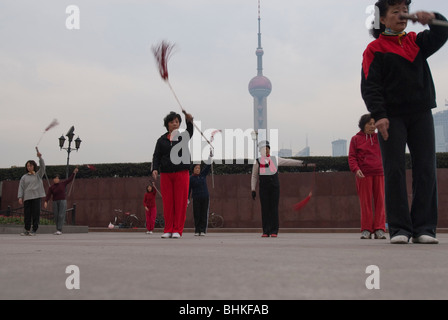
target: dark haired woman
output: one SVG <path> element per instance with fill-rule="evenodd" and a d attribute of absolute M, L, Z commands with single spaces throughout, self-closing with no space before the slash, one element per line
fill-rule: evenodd
<path fill-rule="evenodd" d="M 192 193 L 193 203 L 193 212 L 195 231 L 195 236 L 205 236 L 206 234 L 208 221 L 209 207 L 210 199 L 206 180 L 211 168 L 211 161 L 209 157 L 209 160 L 203 169 L 201 171 L 201 164 L 195 164 L 193 167 L 193 173 L 190 177 L 189 198 Z"/>
<path fill-rule="evenodd" d="M 167 130 L 157 141 L 153 156 L 152 167 L 152 175 L 155 181 L 160 172 L 160 187 L 162 196 L 165 224 L 163 238 L 179 238 L 182 236 L 186 215 L 189 187 L 189 180 L 190 156 L 188 146 L 188 142 L 193 134 L 193 117 L 189 114 L 185 113 L 186 123 L 187 128 L 185 132 L 179 133 L 180 125 L 182 121 L 181 116 L 174 112 L 170 112 L 164 119 L 164 125 Z"/>
<path fill-rule="evenodd" d="M 53 180 L 54 184 L 48 189 L 46 197 L 44 203 L 44 208 L 46 209 L 48 205 L 48 201 L 52 198 L 53 202 L 52 207 L 54 215 L 54 221 L 56 226 L 56 230 L 55 235 L 61 235 L 63 226 L 65 222 L 66 211 L 67 209 L 66 193 L 66 189 L 67 185 L 73 181 L 78 171 L 78 168 L 75 168 L 72 174 L 65 180 L 60 181 L 60 175 L 55 175 Z"/>
<path fill-rule="evenodd" d="M 408 14 L 411 0 L 381 0 L 376 3 L 379 13 L 380 30 L 374 30 L 373 34 L 377 39 L 368 45 L 363 55 L 361 88 L 362 96 L 380 134 L 379 139 L 384 169 L 386 209 L 391 243 L 407 243 L 412 236 L 413 243 L 437 243 L 436 232 L 438 213 L 434 126 L 431 108 L 436 108 L 435 89 L 427 59 L 445 44 L 448 37 L 448 28 L 432 25 L 429 29 L 417 34 L 412 32 L 406 34 L 407 20 L 402 18 L 401 14 Z M 412 206 L 409 212 L 406 183 L 405 150 L 408 145 L 412 160 L 413 192 Z M 442 14 L 420 11 L 415 14 L 415 20 L 423 25 L 430 23 L 432 19 L 447 20 Z"/>
<path fill-rule="evenodd" d="M 350 170 L 356 175 L 356 184 L 361 210 L 361 239 L 370 239 L 373 233 L 375 239 L 386 239 L 385 234 L 385 214 L 384 191 L 384 178 L 380 147 L 375 129 L 375 122 L 370 114 L 365 114 L 360 118 L 358 126 L 360 130 L 356 135 L 352 137 L 350 144 L 348 159 Z M 373 201 L 375 210 L 372 209 L 372 199 Z"/>
<path fill-rule="evenodd" d="M 39 170 L 37 170 L 37 163 L 33 160 L 28 160 L 25 165 L 26 174 L 21 177 L 18 190 L 18 198 L 19 204 L 24 206 L 24 225 L 25 231 L 20 235 L 35 235 L 39 225 L 41 206 L 41 198 L 45 197 L 45 192 L 42 179 L 45 173 L 45 164 L 41 153 L 37 150 L 37 156 L 39 160 Z"/>
<path fill-rule="evenodd" d="M 155 222 L 157 214 L 156 199 L 156 191 L 155 187 L 154 182 L 153 183 L 147 186 L 143 201 L 144 209 L 145 207 L 146 226 L 147 230 L 146 233 L 148 234 L 152 234 L 155 226 Z"/>

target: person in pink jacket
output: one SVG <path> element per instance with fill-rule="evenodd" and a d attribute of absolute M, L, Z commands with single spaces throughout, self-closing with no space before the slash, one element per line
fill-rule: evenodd
<path fill-rule="evenodd" d="M 386 239 L 385 234 L 385 204 L 384 175 L 380 148 L 375 127 L 375 121 L 370 114 L 365 114 L 360 118 L 358 126 L 361 130 L 351 139 L 348 159 L 350 170 L 355 174 L 356 178 L 357 193 L 359 197 L 361 210 L 361 239 L 370 239 L 373 233 L 375 239 Z M 372 199 L 374 204 L 374 210 L 372 207 Z"/>

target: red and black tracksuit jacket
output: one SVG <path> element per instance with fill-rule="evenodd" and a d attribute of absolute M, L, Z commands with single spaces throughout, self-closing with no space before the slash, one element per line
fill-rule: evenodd
<path fill-rule="evenodd" d="M 373 118 L 377 120 L 391 116 L 396 116 L 429 110 L 436 107 L 436 97 L 434 84 L 427 59 L 445 44 L 448 38 L 448 28 L 441 26 L 430 25 L 430 30 L 426 30 L 417 34 L 413 32 L 398 36 L 392 36 L 381 34 L 379 38 L 370 43 L 363 54 L 361 93 L 367 107 Z M 446 21 L 446 18 L 439 14 L 435 13 L 437 19 Z M 387 82 L 387 86 L 382 85 Z"/>

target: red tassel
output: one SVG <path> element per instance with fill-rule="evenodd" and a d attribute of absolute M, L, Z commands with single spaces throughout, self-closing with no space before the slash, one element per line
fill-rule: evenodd
<path fill-rule="evenodd" d="M 58 125 L 59 124 L 57 120 L 58 119 L 54 119 L 50 124 L 50 126 L 49 124 L 45 130 L 45 132 Z"/>
<path fill-rule="evenodd" d="M 87 167 L 88 168 L 93 171 L 96 170 L 96 167 L 92 165 L 86 165 Z"/>
<path fill-rule="evenodd" d="M 159 70 L 159 72 L 161 76 L 164 81 L 168 81 L 169 76 L 168 71 L 168 67 L 167 65 L 173 49 L 174 48 L 174 44 L 170 44 L 170 43 L 166 41 L 162 41 L 159 45 L 151 47 L 156 60 Z"/>
<path fill-rule="evenodd" d="M 308 196 L 305 199 L 298 203 L 294 205 L 294 210 L 298 211 L 304 207 L 309 201 L 311 199 L 312 193 L 311 191 Z"/>

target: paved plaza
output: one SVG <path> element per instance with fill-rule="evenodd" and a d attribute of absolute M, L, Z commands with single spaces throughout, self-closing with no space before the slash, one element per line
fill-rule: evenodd
<path fill-rule="evenodd" d="M 357 300 L 378 299 L 448 299 L 448 233 L 438 233 L 439 245 L 408 244 L 404 245 L 393 245 L 387 240 L 361 240 L 358 233 L 280 233 L 278 238 L 261 238 L 259 233 L 211 232 L 202 238 L 186 232 L 181 239 L 160 239 L 161 233 L 148 235 L 143 232 L 88 232 L 90 233 L 40 234 L 33 236 L 20 236 L 16 234 L 0 234 L 0 299 L 79 299 L 86 300 L 95 299 L 217 300 L 254 300 L 353 299 Z"/>

